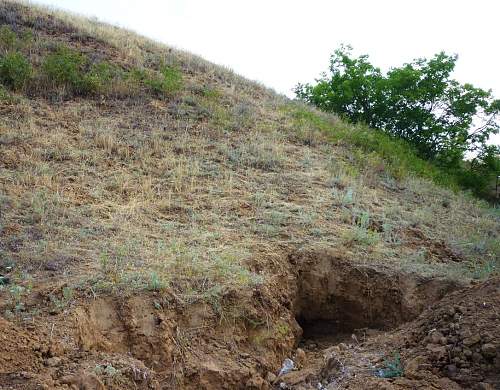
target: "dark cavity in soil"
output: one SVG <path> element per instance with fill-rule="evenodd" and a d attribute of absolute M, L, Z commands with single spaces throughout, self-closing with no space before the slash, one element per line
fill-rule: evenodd
<path fill-rule="evenodd" d="M 332 345 L 351 339 L 352 334 L 365 334 L 373 330 L 390 330 L 414 318 L 428 305 L 438 300 L 458 287 L 454 282 L 444 279 L 429 279 L 415 274 L 399 272 L 392 269 L 380 266 L 360 264 L 346 261 L 334 253 L 326 251 L 318 252 L 296 253 L 290 257 L 290 262 L 298 271 L 296 275 L 296 291 L 294 305 L 295 318 L 302 329 L 301 345 L 313 341 Z"/>

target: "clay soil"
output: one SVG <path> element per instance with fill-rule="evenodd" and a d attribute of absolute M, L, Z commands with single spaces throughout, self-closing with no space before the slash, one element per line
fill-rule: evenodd
<path fill-rule="evenodd" d="M 154 293 L 131 297 L 100 297 L 96 299 L 81 297 L 71 306 L 57 313 L 48 307 L 30 321 L 19 318 L 0 321 L 0 389 L 262 389 L 281 388 L 288 389 L 349 388 L 412 389 L 416 388 L 457 389 L 463 388 L 494 389 L 500 386 L 500 353 L 500 278 L 469 286 L 460 285 L 445 279 L 431 279 L 381 268 L 349 263 L 332 251 L 311 251 L 291 254 L 286 260 L 289 267 L 287 275 L 274 285 L 263 286 L 245 295 L 235 293 L 225 298 L 227 307 L 236 302 L 245 315 L 221 318 L 209 304 L 183 306 L 170 297 Z M 397 355 L 403 372 L 392 378 L 382 378 L 380 374 Z M 278 377 L 282 362 L 287 358 L 294 360 L 294 370 Z M 43 308 L 46 297 L 40 290 L 36 301 L 29 303 Z"/>

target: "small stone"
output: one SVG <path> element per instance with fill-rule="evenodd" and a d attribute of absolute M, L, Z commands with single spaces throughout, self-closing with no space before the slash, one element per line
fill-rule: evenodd
<path fill-rule="evenodd" d="M 494 344 L 490 343 L 487 343 L 482 346 L 481 351 L 482 355 L 487 358 L 494 358 L 497 354 L 497 349 Z"/>
<path fill-rule="evenodd" d="M 480 336 L 476 334 L 470 337 L 464 339 L 463 342 L 464 345 L 469 346 L 476 344 L 481 340 Z"/>
<path fill-rule="evenodd" d="M 470 349 L 466 348 L 464 348 L 463 351 L 463 355 L 468 358 L 470 358 L 472 355 L 472 351 Z"/>
<path fill-rule="evenodd" d="M 422 373 L 425 371 L 421 369 L 422 367 L 426 362 L 426 358 L 423 356 L 417 356 L 408 362 L 405 366 L 405 377 L 406 377 L 410 379 L 421 379 Z"/>
<path fill-rule="evenodd" d="M 277 377 L 274 373 L 270 372 L 268 372 L 265 379 L 266 379 L 266 381 L 270 383 L 274 383 L 274 382 L 277 378 Z"/>
<path fill-rule="evenodd" d="M 457 369 L 456 365 L 452 364 L 446 366 L 446 371 L 447 369 L 448 373 L 452 374 L 456 373 Z"/>
<path fill-rule="evenodd" d="M 57 263 L 56 263 L 52 261 L 49 261 L 44 264 L 44 269 L 48 271 L 57 271 L 58 267 Z"/>
<path fill-rule="evenodd" d="M 105 386 L 95 374 L 87 374 L 83 372 L 75 375 L 70 375 L 62 377 L 59 381 L 64 384 L 72 386 L 71 388 L 83 389 L 102 390 L 106 390 Z"/>
<path fill-rule="evenodd" d="M 442 337 L 443 339 L 443 334 L 437 330 L 430 335 L 430 339 L 433 344 L 440 344 L 441 342 Z"/>
<path fill-rule="evenodd" d="M 306 361 L 306 354 L 304 350 L 300 348 L 297 348 L 295 355 L 295 363 L 296 361 L 297 365 L 302 366 Z"/>
<path fill-rule="evenodd" d="M 438 361 L 446 359 L 448 355 L 447 352 L 446 348 L 443 346 L 432 344 L 428 344 L 426 348 L 430 353 L 432 358 L 434 361 Z"/>
<path fill-rule="evenodd" d="M 348 346 L 344 343 L 339 343 L 338 346 L 340 350 L 340 351 L 344 351 L 348 350 Z"/>
<path fill-rule="evenodd" d="M 472 358 L 473 362 L 478 363 L 483 359 L 482 355 L 476 352 L 475 351 L 472 355 Z"/>
<path fill-rule="evenodd" d="M 324 349 L 323 356 L 324 358 L 328 358 L 332 356 L 336 355 L 340 353 L 340 348 L 336 345 L 331 347 L 330 347 L 325 350 Z"/>
<path fill-rule="evenodd" d="M 262 388 L 264 385 L 264 379 L 261 377 L 257 375 L 253 375 L 253 376 L 249 378 L 245 384 L 245 388 L 250 389 L 262 389 Z"/>

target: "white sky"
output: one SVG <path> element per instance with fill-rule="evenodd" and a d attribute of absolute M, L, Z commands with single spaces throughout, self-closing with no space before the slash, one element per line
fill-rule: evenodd
<path fill-rule="evenodd" d="M 311 82 L 328 68 L 329 56 L 340 43 L 352 44 L 356 54 L 368 54 L 372 63 L 384 70 L 419 57 L 429 57 L 442 50 L 460 55 L 454 77 L 462 82 L 468 82 L 485 89 L 492 89 L 495 96 L 500 97 L 500 0 L 421 0 L 417 1 L 401 0 L 310 0 L 306 1 L 284 0 L 144 0 L 140 1 L 122 0 L 35 0 L 40 3 L 49 4 L 131 29 L 162 42 L 200 55 L 210 61 L 228 66 L 243 76 L 259 81 L 281 93 L 293 97 L 292 89 L 297 82 Z M 500 143 L 500 135 L 495 138 L 495 143 Z"/>

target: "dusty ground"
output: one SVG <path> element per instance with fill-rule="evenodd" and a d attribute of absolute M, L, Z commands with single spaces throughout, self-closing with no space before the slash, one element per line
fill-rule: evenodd
<path fill-rule="evenodd" d="M 163 61 L 176 64 L 182 71 L 184 88 L 171 98 L 157 97 L 138 89 L 115 88 L 109 95 L 69 97 L 31 88 L 0 100 L 0 389 L 172 389 L 369 388 L 498 388 L 499 298 L 498 264 L 500 260 L 498 211 L 464 194 L 456 193 L 409 174 L 398 174 L 381 157 L 329 139 L 328 132 L 357 131 L 352 126 L 280 97 L 263 87 L 187 53 L 172 50 L 125 31 L 63 14 L 0 0 L 0 22 L 20 36 L 28 30 L 35 38 L 23 51 L 36 65 L 55 45 L 64 44 L 97 60 L 104 58 L 126 69 L 152 66 Z M 276 378 L 286 358 L 293 359 L 295 370 Z M 379 378 L 392 366 L 397 365 L 395 378 Z"/>

